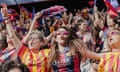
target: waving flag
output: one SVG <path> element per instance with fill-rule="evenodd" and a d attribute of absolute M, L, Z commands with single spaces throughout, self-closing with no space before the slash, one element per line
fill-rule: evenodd
<path fill-rule="evenodd" d="M 49 8 L 42 10 L 43 14 L 49 16 L 53 16 L 62 12 L 67 11 L 67 10 L 64 6 L 60 6 L 56 5 L 57 6 L 53 6 Z"/>
<path fill-rule="evenodd" d="M 8 9 L 8 15 L 11 16 L 18 16 L 18 14 L 15 9 Z"/>
<path fill-rule="evenodd" d="M 15 9 L 8 9 L 8 17 L 9 15 L 11 20 L 15 20 L 18 15 L 19 15 Z"/>
<path fill-rule="evenodd" d="M 112 2 L 110 2 L 113 7 L 116 8 L 120 5 L 119 4 L 117 0 L 109 0 Z"/>
<path fill-rule="evenodd" d="M 107 7 L 111 7 L 111 5 L 114 9 L 115 8 L 119 7 L 119 4 L 117 0 L 104 0 L 105 3 Z"/>
<path fill-rule="evenodd" d="M 105 3 L 108 9 L 108 11 L 107 11 L 110 15 L 114 16 L 118 16 L 117 11 L 117 7 L 118 9 L 119 5 L 117 1 L 118 0 L 104 0 Z"/>

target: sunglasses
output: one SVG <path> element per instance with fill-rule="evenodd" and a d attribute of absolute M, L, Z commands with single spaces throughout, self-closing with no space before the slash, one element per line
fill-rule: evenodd
<path fill-rule="evenodd" d="M 120 32 L 113 31 L 115 32 L 111 32 L 107 35 L 109 36 L 112 35 L 116 35 L 120 34 Z"/>
<path fill-rule="evenodd" d="M 60 35 L 68 35 L 70 33 L 66 31 L 62 31 L 64 32 L 58 32 L 55 34 Z"/>

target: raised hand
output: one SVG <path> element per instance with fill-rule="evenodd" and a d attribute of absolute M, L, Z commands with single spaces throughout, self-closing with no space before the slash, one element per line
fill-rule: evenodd
<path fill-rule="evenodd" d="M 42 13 L 41 12 L 37 12 L 34 17 L 34 19 L 37 19 L 41 17 L 42 15 Z"/>
<path fill-rule="evenodd" d="M 7 17 L 8 16 L 8 12 L 7 5 L 5 3 L 2 5 L 1 12 L 3 17 Z"/>

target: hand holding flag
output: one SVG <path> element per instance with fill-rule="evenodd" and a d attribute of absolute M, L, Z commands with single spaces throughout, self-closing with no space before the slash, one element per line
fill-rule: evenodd
<path fill-rule="evenodd" d="M 42 13 L 41 12 L 37 12 L 34 16 L 34 19 L 37 19 L 41 17 L 42 15 Z"/>

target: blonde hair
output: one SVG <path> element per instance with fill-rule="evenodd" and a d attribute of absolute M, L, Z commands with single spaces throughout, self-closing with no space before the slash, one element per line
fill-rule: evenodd
<path fill-rule="evenodd" d="M 31 36 L 34 34 L 38 35 L 40 41 L 44 41 L 44 36 L 43 32 L 42 32 L 38 30 L 33 30 L 30 34 L 29 38 L 27 39 L 31 39 Z"/>

